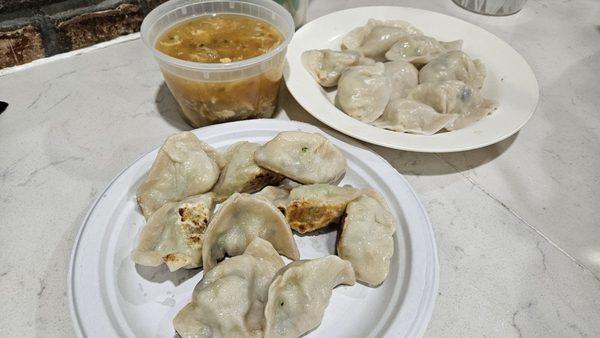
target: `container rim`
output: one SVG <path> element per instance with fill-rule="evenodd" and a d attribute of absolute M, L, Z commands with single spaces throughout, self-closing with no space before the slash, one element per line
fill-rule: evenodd
<path fill-rule="evenodd" d="M 284 50 L 290 42 L 295 31 L 294 21 L 290 13 L 284 7 L 272 0 L 198 0 L 171 0 L 160 5 L 151 11 L 143 20 L 140 31 L 142 40 L 148 49 L 150 49 L 154 56 L 158 59 L 178 67 L 206 71 L 227 71 L 240 69 L 250 67 L 272 58 Z M 291 33 L 286 36 L 285 32 L 280 30 L 281 34 L 284 35 L 284 40 L 275 48 L 264 54 L 244 60 L 227 63 L 204 63 L 184 60 L 173 57 L 157 50 L 154 46 L 154 41 L 149 41 L 149 31 L 158 20 L 172 12 L 183 7 L 199 3 L 218 3 L 216 2 L 235 3 L 248 3 L 272 11 L 277 15 L 283 18 L 286 23 L 288 29 Z M 189 19 L 201 16 L 203 15 L 195 15 L 188 18 Z"/>

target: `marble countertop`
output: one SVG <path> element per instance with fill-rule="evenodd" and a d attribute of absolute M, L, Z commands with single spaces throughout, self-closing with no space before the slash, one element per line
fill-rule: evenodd
<path fill-rule="evenodd" d="M 516 135 L 500 143 L 479 150 L 450 154 L 425 154 L 405 152 L 366 145 L 384 157 L 410 181 L 427 210 L 434 226 L 440 261 L 439 295 L 426 336 L 600 336 L 600 123 L 600 81 L 600 3 L 594 0 L 566 1 L 529 1 L 520 13 L 507 17 L 485 17 L 460 9 L 449 0 L 425 1 L 311 1 L 308 16 L 309 20 L 335 10 L 371 4 L 411 6 L 446 13 L 483 27 L 511 44 L 531 64 L 541 87 L 540 103 L 531 121 Z M 0 116 L 0 279 L 0 331 L 2 336 L 66 337 L 74 335 L 68 309 L 67 276 L 71 248 L 78 229 L 90 205 L 115 175 L 146 151 L 159 146 L 168 134 L 189 128 L 178 115 L 178 110 L 153 60 L 138 38 L 13 71 L 0 71 L 0 99 L 11 104 Z M 305 121 L 324 127 L 299 107 L 284 89 L 278 118 Z"/>

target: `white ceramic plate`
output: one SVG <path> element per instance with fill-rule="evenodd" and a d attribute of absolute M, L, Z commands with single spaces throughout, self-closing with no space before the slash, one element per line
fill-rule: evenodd
<path fill-rule="evenodd" d="M 377 288 L 370 288 L 360 284 L 350 287 L 341 286 L 335 289 L 321 325 L 309 334 L 310 337 L 412 337 L 422 334 L 430 317 L 437 292 L 438 274 L 437 254 L 432 229 L 423 208 L 406 180 L 382 158 L 370 151 L 329 136 L 313 126 L 298 122 L 271 120 L 253 120 L 218 125 L 195 130 L 197 136 L 222 151 L 237 141 L 266 142 L 283 130 L 300 130 L 321 133 L 330 138 L 343 152 L 348 162 L 348 169 L 342 183 L 362 187 L 372 187 L 383 193 L 398 222 L 395 238 L 395 253 L 392 259 L 390 273 L 383 285 Z M 83 223 L 73 249 L 70 269 L 69 284 L 71 311 L 78 336 L 95 337 L 173 337 L 172 317 L 190 300 L 193 288 L 202 277 L 201 269 L 169 273 L 165 267 L 153 268 L 136 266 L 129 257 L 144 222 L 135 202 L 135 192 L 155 158 L 157 149 L 139 159 L 117 177 L 97 200 Z M 334 253 L 335 232 L 317 236 L 295 236 L 302 258 L 314 258 Z"/>
<path fill-rule="evenodd" d="M 539 95 L 538 85 L 532 70 L 522 56 L 504 41 L 479 27 L 456 18 L 425 10 L 401 7 L 364 7 L 345 10 L 326 15 L 308 23 L 296 32 L 288 48 L 286 57 L 287 63 L 284 74 L 287 86 L 299 104 L 311 114 L 324 123 L 348 135 L 367 142 L 387 147 L 411 151 L 426 152 L 450 152 L 474 149 L 498 142 L 517 132 L 530 118 L 535 110 Z M 481 59 L 487 68 L 487 76 L 483 91 L 484 96 L 496 100 L 501 105 L 494 113 L 471 126 L 456 131 L 441 133 L 430 136 L 407 134 L 381 129 L 351 118 L 333 105 L 336 90 L 323 90 L 301 64 L 301 54 L 308 49 L 330 49 L 339 50 L 342 37 L 353 28 L 366 24 L 368 18 L 406 20 L 422 30 L 425 34 L 444 41 L 448 41 L 460 39 L 464 41 L 463 50 L 472 57 Z"/>

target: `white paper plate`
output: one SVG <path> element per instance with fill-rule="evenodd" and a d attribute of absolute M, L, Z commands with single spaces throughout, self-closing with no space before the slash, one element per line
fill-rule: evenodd
<path fill-rule="evenodd" d="M 362 187 L 372 187 L 383 193 L 398 221 L 395 243 L 396 251 L 392 259 L 390 273 L 383 285 L 377 288 L 370 288 L 360 284 L 350 287 L 341 286 L 335 289 L 321 325 L 307 336 L 314 337 L 401 337 L 412 337 L 422 334 L 430 317 L 437 292 L 438 274 L 437 254 L 432 229 L 423 208 L 406 180 L 381 157 L 359 146 L 353 145 L 327 135 L 314 126 L 298 122 L 271 120 L 253 120 L 218 125 L 195 130 L 197 136 L 222 151 L 237 141 L 266 142 L 283 130 L 298 130 L 320 132 L 331 139 L 343 152 L 348 162 L 348 171 L 342 183 Z M 201 278 L 200 270 L 189 270 L 171 273 L 165 268 L 137 267 L 129 257 L 144 222 L 135 202 L 135 192 L 156 156 L 157 149 L 139 159 L 117 177 L 97 200 L 83 223 L 73 249 L 69 280 L 69 292 L 72 316 L 78 335 L 90 337 L 173 337 L 172 318 L 190 299 L 193 288 Z M 302 258 L 314 258 L 334 253 L 335 233 L 316 236 L 295 236 Z"/>
<path fill-rule="evenodd" d="M 479 27 L 456 18 L 425 10 L 401 7 L 360 7 L 341 11 L 326 15 L 308 23 L 296 32 L 288 48 L 286 57 L 287 63 L 284 74 L 287 86 L 292 94 L 302 107 L 322 122 L 348 135 L 367 142 L 387 147 L 411 151 L 426 152 L 450 152 L 474 149 L 498 142 L 517 132 L 530 118 L 535 110 L 539 96 L 539 88 L 533 72 L 523 57 L 504 41 Z M 471 126 L 456 131 L 441 133 L 430 136 L 407 134 L 381 129 L 359 121 L 348 116 L 332 104 L 336 91 L 323 90 L 301 64 L 301 54 L 308 49 L 330 49 L 339 50 L 342 37 L 352 29 L 365 24 L 369 18 L 406 20 L 422 30 L 426 34 L 444 41 L 448 41 L 460 39 L 464 41 L 463 50 L 472 57 L 481 59 L 487 68 L 487 76 L 483 91 L 484 96 L 496 100 L 501 105 L 494 113 Z"/>

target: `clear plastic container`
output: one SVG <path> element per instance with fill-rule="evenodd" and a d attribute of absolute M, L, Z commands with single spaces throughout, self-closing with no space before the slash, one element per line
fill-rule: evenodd
<path fill-rule="evenodd" d="M 167 85 L 181 107 L 184 117 L 188 123 L 195 127 L 216 123 L 254 118 L 264 118 L 271 117 L 276 107 L 286 50 L 294 32 L 294 21 L 288 11 L 272 0 L 211 1 L 193 0 L 171 0 L 157 7 L 146 16 L 141 27 L 142 40 L 153 53 L 160 67 Z M 229 63 L 203 63 L 181 60 L 158 51 L 155 47 L 156 41 L 164 32 L 177 23 L 196 17 L 210 14 L 233 14 L 244 15 L 264 20 L 272 25 L 280 31 L 284 39 L 280 45 L 266 53 L 257 57 Z"/>
<path fill-rule="evenodd" d="M 521 10 L 527 0 L 453 0 L 456 4 L 463 8 L 476 13 L 481 14 L 493 16 L 503 16 L 515 14 Z"/>

